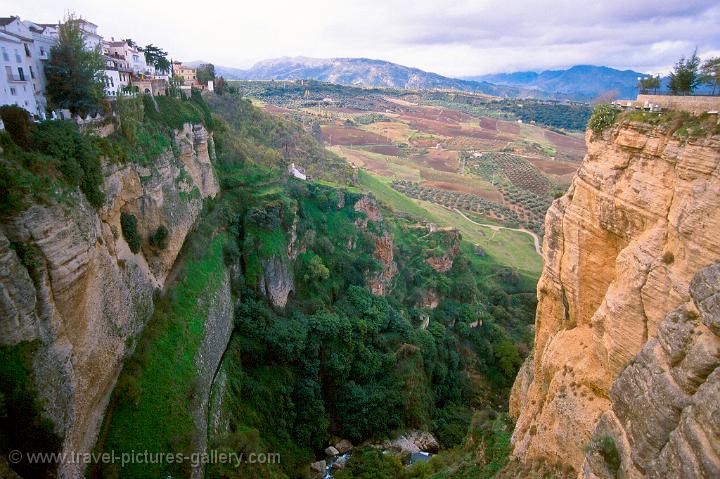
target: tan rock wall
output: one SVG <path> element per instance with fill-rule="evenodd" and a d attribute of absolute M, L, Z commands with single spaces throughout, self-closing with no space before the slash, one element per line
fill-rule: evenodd
<path fill-rule="evenodd" d="M 392 281 L 398 272 L 397 265 L 394 260 L 394 246 L 392 237 L 386 230 L 381 235 L 371 232 L 375 244 L 374 257 L 382 264 L 382 270 L 372 275 L 368 278 L 368 286 L 373 295 L 383 296 L 388 294 L 392 284 Z M 380 222 L 383 220 L 379 205 L 373 196 L 363 196 L 354 204 L 354 210 L 365 214 L 364 218 L 356 220 L 356 224 L 361 228 L 367 230 L 369 221 Z"/>
<path fill-rule="evenodd" d="M 106 202 L 100 210 L 94 210 L 80 194 L 75 194 L 71 204 L 36 204 L 17 216 L 0 222 L 0 345 L 10 345 L 25 340 L 39 340 L 40 347 L 34 361 L 38 391 L 44 403 L 46 415 L 54 421 L 57 431 L 64 439 L 63 447 L 66 452 L 87 452 L 92 448 L 111 392 L 125 357 L 133 347 L 133 340 L 153 312 L 153 291 L 162 287 L 187 235 L 201 210 L 204 198 L 215 195 L 219 191 L 207 148 L 208 135 L 201 126 L 185 127 L 194 133 L 193 142 L 177 159 L 169 150 L 149 168 L 132 165 L 107 165 L 104 187 Z M 144 248 L 134 255 L 121 235 L 120 212 L 132 213 L 137 217 Z M 21 242 L 34 247 L 40 252 L 38 265 L 26 268 L 9 242 Z M 151 250 L 146 239 L 161 223 L 169 229 L 168 247 L 161 251 Z M 60 467 L 61 477 L 78 477 L 80 472 L 78 464 Z M 197 195 L 189 194 L 195 187 Z"/>
<path fill-rule="evenodd" d="M 720 477 L 720 423 L 716 420 L 720 412 L 720 294 L 720 264 L 715 264 L 696 273 L 690 288 L 692 300 L 671 311 L 660 324 L 657 333 L 628 364 L 613 383 L 610 393 L 612 407 L 603 413 L 594 431 L 592 445 L 605 441 L 616 447 L 619 462 L 608 461 L 594 446 L 587 449 L 580 476 L 587 479 L 606 478 L 667 477 L 692 479 Z"/>
<path fill-rule="evenodd" d="M 515 384 L 510 402 L 512 414 L 517 420 L 513 441 L 513 456 L 524 461 L 538 460 L 567 465 L 578 470 L 584 459 L 584 450 L 601 414 L 610 408 L 609 392 L 613 380 L 645 343 L 657 333 L 658 326 L 667 313 L 689 299 L 688 286 L 695 272 L 720 258 L 720 137 L 692 139 L 688 144 L 662 130 L 639 124 L 625 124 L 606 131 L 602 138 L 593 141 L 588 135 L 588 153 L 567 194 L 554 202 L 546 216 L 544 245 L 545 267 L 539 282 L 534 360 L 525 365 Z"/>

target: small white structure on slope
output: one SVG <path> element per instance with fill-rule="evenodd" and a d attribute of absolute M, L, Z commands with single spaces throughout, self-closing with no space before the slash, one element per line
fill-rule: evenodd
<path fill-rule="evenodd" d="M 307 180 L 307 176 L 304 168 L 300 167 L 296 167 L 294 163 L 291 163 L 291 164 L 288 169 L 289 173 L 290 174 L 296 178 L 303 180 Z"/>

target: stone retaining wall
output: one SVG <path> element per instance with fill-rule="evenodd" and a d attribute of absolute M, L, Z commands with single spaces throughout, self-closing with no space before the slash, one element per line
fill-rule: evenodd
<path fill-rule="evenodd" d="M 720 111 L 720 96 L 683 96 L 661 95 L 653 95 L 639 94 L 637 98 L 636 105 L 642 107 L 646 105 L 657 105 L 661 108 L 666 109 L 685 111 L 695 114 L 699 114 L 710 111 Z"/>

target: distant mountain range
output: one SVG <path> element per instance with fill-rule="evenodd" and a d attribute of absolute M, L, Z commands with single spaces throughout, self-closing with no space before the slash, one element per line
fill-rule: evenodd
<path fill-rule="evenodd" d="M 408 67 L 385 61 L 362 58 L 339 58 L 323 59 L 303 57 L 284 57 L 259 62 L 248 70 L 219 66 L 215 65 L 216 73 L 228 79 L 245 80 L 292 80 L 311 79 L 345 85 L 357 85 L 373 87 L 416 89 L 445 89 L 474 92 L 503 97 L 523 97 L 556 98 L 555 94 L 547 94 L 537 89 L 504 85 L 495 85 L 489 82 L 451 78 L 414 68 Z"/>
<path fill-rule="evenodd" d="M 312 79 L 345 85 L 415 89 L 445 89 L 474 92 L 503 97 L 526 97 L 588 101 L 613 92 L 620 98 L 633 98 L 637 93 L 637 78 L 644 74 L 630 70 L 618 70 L 602 66 L 580 65 L 564 70 L 551 70 L 540 72 L 526 72 L 506 73 L 468 77 L 457 79 L 385 61 L 362 58 L 335 58 L 325 59 L 302 57 L 283 57 L 278 59 L 264 60 L 247 69 L 216 66 L 216 73 L 228 79 L 243 80 L 289 80 Z"/>
<path fill-rule="evenodd" d="M 566 95 L 579 100 L 590 100 L 607 94 L 611 92 L 617 92 L 616 97 L 625 98 L 634 98 L 637 94 L 638 77 L 647 75 L 633 70 L 619 70 L 604 66 L 582 65 L 577 65 L 564 70 L 547 70 L 539 73 L 530 71 L 484 75 L 464 78 L 473 81 L 482 81 L 500 85 L 534 89 L 560 95 Z"/>

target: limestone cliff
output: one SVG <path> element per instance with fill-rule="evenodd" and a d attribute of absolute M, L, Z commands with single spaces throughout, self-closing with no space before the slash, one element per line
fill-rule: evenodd
<path fill-rule="evenodd" d="M 290 294 L 294 289 L 292 268 L 289 258 L 281 255 L 261 260 L 262 273 L 259 279 L 258 289 L 270 302 L 274 306 L 284 308 Z"/>
<path fill-rule="evenodd" d="M 625 122 L 606 130 L 599 138 L 587 137 L 588 153 L 567 194 L 553 203 L 546 216 L 544 246 L 545 267 L 539 282 L 534 353 L 522 368 L 513 388 L 509 411 L 517 421 L 512 441 L 514 458 L 527 464 L 538 461 L 580 471 L 585 458 L 585 451 L 602 415 L 616 407 L 622 394 L 610 393 L 623 388 L 613 382 L 643 346 L 649 347 L 662 329 L 661 322 L 672 311 L 690 301 L 690 282 L 697 271 L 720 260 L 720 138 L 712 135 L 686 139 L 673 134 L 669 127 Z M 632 407 L 650 407 L 638 400 Z M 656 418 L 669 424 L 672 418 Z"/>
<path fill-rule="evenodd" d="M 92 448 L 109 397 L 125 356 L 131 351 L 134 337 L 140 332 L 153 310 L 153 293 L 163 286 L 184 241 L 201 210 L 204 198 L 214 196 L 218 189 L 208 150 L 209 135 L 201 125 L 188 125 L 176 134 L 179 154 L 168 150 L 150 166 L 105 164 L 104 188 L 106 202 L 99 210 L 93 209 L 81 194 L 76 194 L 68 203 L 34 204 L 24 212 L 0 222 L 0 345 L 37 340 L 40 346 L 34 360 L 37 388 L 45 406 L 47 415 L 55 424 L 57 433 L 64 438 L 63 450 L 81 453 Z M 120 216 L 122 212 L 135 214 L 143 245 L 138 255 L 131 252 L 121 233 Z M 162 224 L 169 231 L 167 247 L 161 250 L 151 248 L 146 240 Z M 80 472 L 65 464 L 60 472 L 63 477 L 76 477 Z"/>
<path fill-rule="evenodd" d="M 230 275 L 225 271 L 220 289 L 207 299 L 208 303 L 208 315 L 204 324 L 204 331 L 203 338 L 195 359 L 197 366 L 197 385 L 191 406 L 195 427 L 193 438 L 193 451 L 202 454 L 207 453 L 208 425 L 208 413 L 211 389 L 223 355 L 230 339 L 233 327 L 233 308 Z M 192 478 L 203 478 L 204 465 L 196 465 L 192 471 Z"/>
<path fill-rule="evenodd" d="M 613 383 L 610 392 L 611 408 L 602 415 L 594 432 L 592 445 L 610 439 L 618 451 L 620 461 L 609 460 L 594 447 L 588 448 L 581 472 L 583 478 L 644 477 L 675 477 L 679 478 L 720 477 L 720 420 L 720 329 L 720 262 L 700 271 L 691 282 L 690 291 L 692 300 L 673 310 L 660 324 L 656 338 L 649 340 Z"/>
<path fill-rule="evenodd" d="M 387 294 L 394 278 L 398 271 L 397 265 L 394 260 L 393 246 L 393 239 L 389 232 L 385 231 L 381 233 L 370 228 L 370 220 L 375 224 L 382 224 L 382 215 L 378 204 L 374 197 L 370 196 L 363 196 L 354 205 L 354 210 L 363 214 L 365 216 L 356 220 L 356 224 L 364 230 L 369 231 L 372 238 L 375 244 L 374 251 L 374 258 L 381 264 L 381 270 L 374 273 L 368 278 L 368 286 L 370 290 L 374 295 L 383 296 Z"/>

